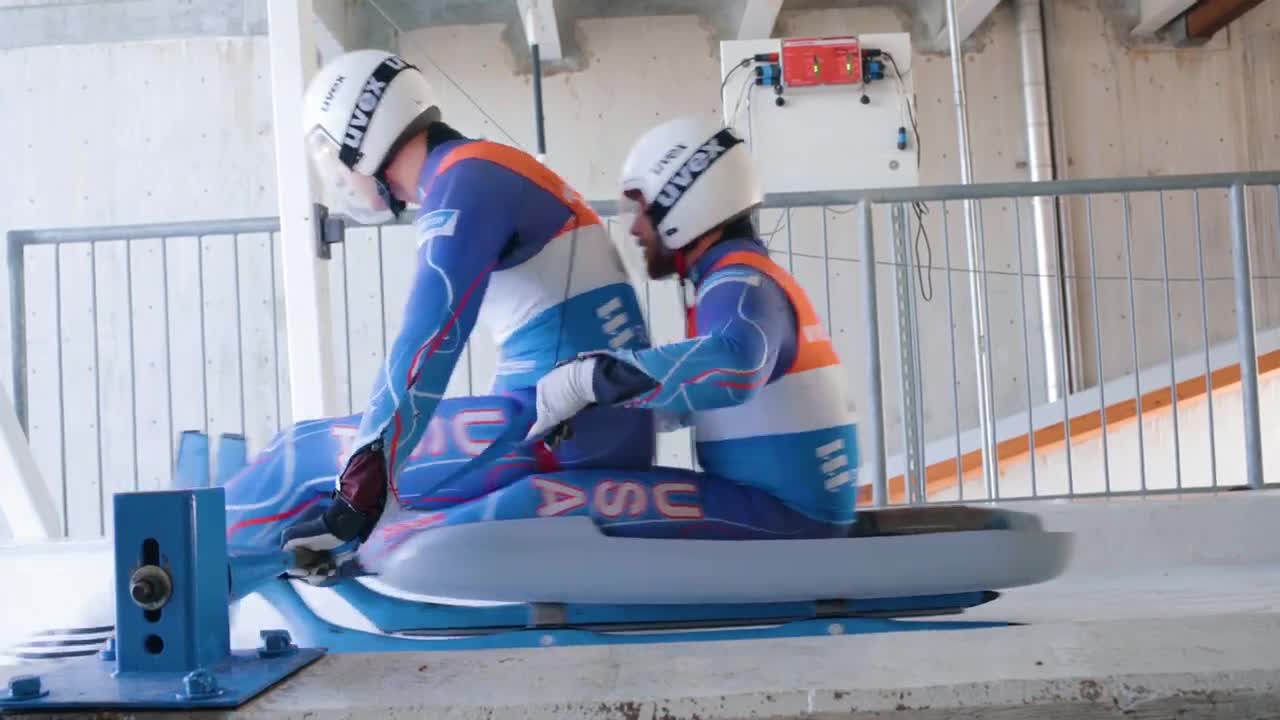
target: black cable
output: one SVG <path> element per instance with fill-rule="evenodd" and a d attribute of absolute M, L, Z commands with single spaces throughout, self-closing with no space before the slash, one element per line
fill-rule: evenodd
<path fill-rule="evenodd" d="M 915 247 L 917 260 L 916 267 L 921 286 L 922 297 L 927 302 L 931 300 L 933 294 L 932 283 L 932 250 L 923 216 L 928 213 L 928 207 L 924 202 L 912 202 L 912 208 L 917 220 L 915 239 Z M 915 140 L 917 151 L 917 170 L 919 170 L 921 161 L 920 136 L 917 122 L 909 98 L 905 96 L 905 81 L 896 60 L 890 52 L 882 50 L 881 55 L 886 58 L 893 67 L 898 83 L 899 91 L 902 95 Z M 924 264 L 919 262 L 921 245 L 922 241 L 928 259 Z M 927 291 L 924 267 L 930 268 L 927 278 Z"/>
<path fill-rule="evenodd" d="M 905 97 L 905 82 L 903 74 L 900 70 L 895 58 L 888 51 L 882 51 L 882 55 L 889 60 L 894 69 L 895 74 L 898 80 L 900 93 L 904 94 L 903 100 L 905 104 L 909 121 L 912 127 L 917 149 L 917 170 L 920 166 L 920 136 L 917 122 L 912 109 L 912 104 L 909 98 Z"/>
<path fill-rule="evenodd" d="M 923 216 L 928 213 L 928 208 L 925 203 L 917 201 L 912 203 L 912 208 L 916 216 L 917 224 L 915 239 L 915 247 L 917 260 L 916 264 L 918 276 L 920 280 L 922 297 L 926 302 L 930 301 L 933 295 L 932 280 L 932 250 L 925 227 Z M 927 257 L 923 264 L 920 261 L 920 248 L 922 239 Z M 927 284 L 929 290 L 925 291 L 926 276 L 923 271 L 923 267 L 928 267 Z"/>

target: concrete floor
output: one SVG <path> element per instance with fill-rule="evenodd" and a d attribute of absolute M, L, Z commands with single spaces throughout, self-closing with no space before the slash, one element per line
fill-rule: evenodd
<path fill-rule="evenodd" d="M 1038 624 L 1080 621 L 1115 621 L 1131 619 L 1169 619 L 1208 615 L 1247 614 L 1280 612 L 1280 563 L 1258 563 L 1242 565 L 1195 565 L 1106 576 L 1062 578 L 1037 586 L 1011 591 L 995 601 L 965 613 L 965 618 L 1002 620 Z"/>

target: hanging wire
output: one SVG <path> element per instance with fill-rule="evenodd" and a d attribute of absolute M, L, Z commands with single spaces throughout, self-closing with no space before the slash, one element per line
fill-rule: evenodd
<path fill-rule="evenodd" d="M 929 212 L 927 204 L 916 200 L 910 205 L 916 218 L 915 251 L 917 259 L 922 257 L 921 249 L 926 260 L 916 263 L 916 268 L 919 279 L 922 298 L 928 303 L 933 296 L 932 275 L 932 249 L 923 217 Z M 916 147 L 916 166 L 920 169 L 922 155 L 920 135 L 917 121 L 910 97 L 906 94 L 905 76 L 912 71 L 910 66 L 905 74 L 901 71 L 893 55 L 887 51 L 882 51 L 882 55 L 889 61 L 893 68 L 899 95 L 902 100 L 906 118 L 912 129 Z M 926 276 L 925 268 L 931 269 Z"/>

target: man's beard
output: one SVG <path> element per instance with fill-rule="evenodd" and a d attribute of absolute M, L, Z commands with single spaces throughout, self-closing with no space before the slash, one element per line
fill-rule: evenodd
<path fill-rule="evenodd" d="M 651 279 L 661 279 L 671 276 L 677 272 L 675 257 L 673 253 L 664 249 L 652 249 L 646 248 L 645 253 L 646 268 Z"/>

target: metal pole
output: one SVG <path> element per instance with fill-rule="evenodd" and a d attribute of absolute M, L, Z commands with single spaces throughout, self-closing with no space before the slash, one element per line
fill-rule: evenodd
<path fill-rule="evenodd" d="M 1263 476 L 1259 405 L 1258 373 L 1255 340 L 1255 329 L 1247 227 L 1246 222 L 1244 190 L 1242 184 L 1232 184 L 1229 194 L 1233 259 L 1233 268 L 1240 370 L 1244 419 L 1246 474 L 1248 485 L 1255 489 L 1263 486 Z"/>
<path fill-rule="evenodd" d="M 970 295 L 973 308 L 973 331 L 975 343 L 976 375 L 984 477 L 988 488 L 988 498 L 992 497 L 996 474 L 995 441 L 993 419 L 994 414 L 987 382 L 990 359 L 984 329 L 987 325 L 985 302 L 985 278 L 978 271 L 977 226 L 976 207 L 972 199 L 964 198 L 966 247 L 970 273 Z M 946 5 L 952 74 L 958 131 L 961 185 L 972 184 L 972 164 L 966 106 L 964 72 L 956 16 L 956 0 L 947 0 Z"/>
<path fill-rule="evenodd" d="M 867 443 L 860 445 L 869 451 L 865 456 L 871 462 L 864 465 L 860 472 L 870 472 L 874 507 L 884 507 L 887 503 L 886 453 L 884 444 L 883 409 L 875 260 L 875 253 L 870 202 L 865 200 L 858 203 L 859 236 L 861 247 L 864 320 L 866 336 L 864 351 L 867 357 L 866 372 L 868 411 L 861 424 L 867 429 Z"/>
<path fill-rule="evenodd" d="M 1216 453 L 1216 429 L 1214 413 L 1209 331 L 1209 314 L 1207 300 L 1207 291 L 1204 267 L 1204 257 L 1199 192 L 1193 191 L 1193 204 L 1198 266 L 1198 280 L 1201 304 L 1203 356 L 1206 400 L 1205 404 L 1208 416 L 1208 436 L 1211 472 L 1211 487 L 1216 488 L 1218 484 Z"/>
<path fill-rule="evenodd" d="M 27 377 L 27 354 L 25 288 L 24 244 L 18 235 L 12 232 L 7 235 L 7 261 L 9 285 L 9 300 L 11 371 L 11 390 L 14 409 L 18 424 L 24 434 L 29 433 L 28 418 Z"/>
<path fill-rule="evenodd" d="M 1055 195 L 1053 205 L 1058 267 L 1061 273 L 1061 319 L 1064 325 L 1058 338 L 1065 348 L 1068 365 L 1066 375 L 1068 379 L 1063 391 L 1067 395 L 1081 388 L 1084 376 L 1080 300 L 1083 289 L 1076 286 L 1084 279 L 1076 274 L 1076 263 L 1073 251 L 1076 236 L 1072 231 L 1073 217 L 1066 212 L 1065 199 Z M 1055 68 L 1053 57 L 1046 49 L 1053 40 L 1049 37 L 1057 32 L 1055 12 L 1057 6 L 1052 2 L 1041 2 L 1040 9 L 1042 55 L 1045 71 L 1046 100 L 1048 116 L 1047 128 L 1055 177 L 1061 177 L 1070 173 L 1058 171 L 1058 159 L 1067 156 L 1067 148 L 1062 133 L 1055 132 L 1055 123 L 1060 124 L 1062 114 L 1058 108 L 1061 98 L 1053 83 Z"/>
<path fill-rule="evenodd" d="M 537 21 L 532 6 L 527 9 L 525 16 L 525 25 L 526 37 L 530 48 L 532 63 L 532 78 L 535 115 L 536 147 L 536 156 L 539 161 L 545 163 L 546 152 L 542 88 L 542 75 L 540 51 L 537 34 Z"/>
<path fill-rule="evenodd" d="M 277 199 L 279 210 L 288 370 L 291 416 L 295 421 L 339 415 L 341 411 L 337 399 L 332 330 L 329 270 L 316 255 L 316 228 L 311 176 L 301 131 L 302 117 L 301 96 L 307 80 L 314 74 L 316 60 L 312 33 L 313 13 L 311 0 L 299 0 L 295 2 L 267 3 L 268 31 L 273 126 L 279 130 L 275 136 L 275 167 L 278 180 Z"/>
<path fill-rule="evenodd" d="M 898 330 L 898 371 L 902 422 L 903 455 L 905 462 L 903 476 L 904 494 L 907 504 L 914 504 L 918 499 L 913 491 L 918 479 L 923 473 L 924 460 L 920 440 L 920 411 L 918 387 L 919 378 L 913 339 L 913 326 L 916 321 L 911 302 L 913 291 L 911 265 L 905 222 L 905 204 L 897 203 L 891 209 L 891 217 L 895 283 L 894 319 Z"/>
<path fill-rule="evenodd" d="M 1028 152 L 1029 179 L 1033 181 L 1053 180 L 1055 173 L 1051 147 L 1041 0 L 1019 0 L 1017 6 L 1017 21 L 1019 37 L 1024 115 Z M 1058 263 L 1056 217 L 1053 198 L 1049 196 L 1036 196 L 1032 203 L 1042 342 L 1044 358 L 1044 376 L 1047 403 L 1055 402 L 1066 390 L 1059 384 L 1059 331 L 1065 327 L 1058 316 L 1055 296 L 1063 290 L 1055 287 L 1056 267 Z"/>

